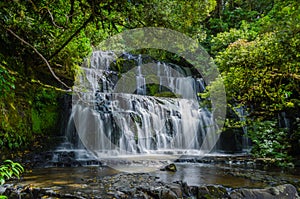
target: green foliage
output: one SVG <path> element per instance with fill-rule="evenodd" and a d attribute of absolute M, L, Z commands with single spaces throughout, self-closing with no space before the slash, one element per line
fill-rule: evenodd
<path fill-rule="evenodd" d="M 6 182 L 5 181 L 10 179 L 14 177 L 15 177 L 19 178 L 22 173 L 24 172 L 24 168 L 18 163 L 14 162 L 10 160 L 5 160 L 1 166 L 0 164 L 0 185 L 2 185 Z"/>
<path fill-rule="evenodd" d="M 0 166 L 0 186 L 4 184 L 6 180 L 8 180 L 14 177 L 19 178 L 20 178 L 20 176 L 24 171 L 24 170 L 23 166 L 18 163 L 14 162 L 10 160 L 5 160 Z M 0 195 L 0 199 L 7 199 L 7 197 L 3 195 Z"/>
<path fill-rule="evenodd" d="M 52 82 L 50 83 L 61 87 L 51 76 L 44 62 L 29 47 L 25 45 L 6 30 L 11 30 L 37 49 L 49 62 L 54 71 L 59 77 L 72 83 L 76 69 L 82 62 L 85 57 L 90 53 L 92 49 L 109 36 L 126 29 L 142 27 L 164 27 L 169 28 L 183 32 L 196 39 L 206 37 L 203 33 L 201 23 L 215 7 L 215 0 L 208 0 L 204 2 L 194 0 L 188 2 L 180 0 L 176 1 L 164 0 L 155 0 L 150 2 L 145 0 L 139 1 L 129 1 L 125 0 L 117 1 L 101 1 L 97 0 L 85 1 L 66 1 L 60 0 L 52 2 L 43 0 L 38 2 L 30 1 L 13 1 L 9 3 L 0 2 L 1 27 L 0 40 L 1 40 L 0 57 L 3 57 L 9 67 L 23 75 L 39 80 L 44 83 Z"/>
<path fill-rule="evenodd" d="M 0 103 L 0 149 L 4 147 L 11 149 L 18 148 L 24 144 L 25 139 L 22 135 L 22 133 L 16 133 L 15 129 L 19 129 L 22 132 L 27 132 L 26 125 L 22 122 L 24 122 L 24 118 L 20 117 L 20 111 L 19 107 L 15 103 L 15 89 L 16 91 L 15 84 L 16 80 L 15 75 L 13 75 L 4 67 L 0 66 L 0 91 L 1 89 Z"/>
<path fill-rule="evenodd" d="M 278 128 L 278 121 L 257 121 L 252 123 L 252 128 L 249 129 L 249 136 L 255 144 L 252 149 L 252 153 L 257 157 L 270 158 L 274 158 L 277 164 L 281 164 L 283 166 L 291 161 L 291 157 L 288 153 L 292 145 L 289 143 L 288 128 Z"/>
<path fill-rule="evenodd" d="M 230 0 L 222 5 L 218 3 L 217 7 L 212 16 L 208 21 L 211 26 L 208 31 L 215 35 L 210 37 L 209 43 L 211 54 L 215 56 L 215 61 L 218 66 L 223 76 L 226 89 L 227 99 L 231 107 L 238 106 L 248 107 L 248 115 L 246 123 L 236 122 L 234 118 L 227 118 L 226 123 L 226 128 L 233 128 L 248 124 L 252 128 L 251 137 L 254 142 L 253 152 L 256 156 L 261 157 L 281 158 L 287 162 L 291 160 L 290 155 L 299 154 L 298 130 L 295 118 L 299 118 L 300 97 L 300 92 L 299 88 L 300 82 L 299 69 L 300 57 L 299 50 L 300 38 L 299 34 L 300 28 L 300 13 L 299 4 L 296 0 L 280 1 L 261 1 L 257 0 L 244 2 L 235 0 Z M 282 111 L 287 114 L 291 123 L 290 129 L 282 129 L 277 126 L 275 122 L 278 116 Z M 210 88 L 208 87 L 207 92 L 201 95 L 205 98 L 209 97 Z M 250 121 L 256 121 L 252 125 Z"/>
<path fill-rule="evenodd" d="M 126 60 L 123 58 L 119 58 L 115 61 L 117 62 L 110 63 L 112 64 L 110 66 L 111 70 L 117 71 L 121 76 L 121 73 L 125 73 L 134 68 L 136 65 L 135 61 L 133 59 L 131 60 Z"/>
<path fill-rule="evenodd" d="M 0 126 L 0 148 L 1 150 L 5 148 L 12 150 L 13 149 L 19 148 L 26 145 L 25 144 L 27 137 L 28 137 L 32 136 L 29 130 L 30 129 L 27 125 L 27 117 L 21 117 L 19 116 L 23 114 L 22 110 L 24 108 L 19 105 L 18 103 L 17 106 L 13 100 L 6 104 L 2 102 L 5 100 L 9 100 L 8 99 L 4 99 L 3 101 L 0 100 L 1 109 L 0 120 L 1 121 Z"/>
<path fill-rule="evenodd" d="M 9 73 L 6 68 L 2 67 L 2 65 L 0 65 L 0 91 L 1 95 L 0 98 L 2 98 L 8 96 L 11 91 L 11 90 L 15 89 L 14 80 L 15 82 L 15 77 L 10 74 Z"/>
<path fill-rule="evenodd" d="M 57 130 L 56 128 L 58 121 L 59 114 L 58 109 L 58 103 L 57 103 L 60 93 L 52 89 L 48 88 L 39 88 L 34 95 L 35 97 L 32 102 L 31 114 L 32 124 L 32 130 L 34 133 L 41 134 L 45 131 L 51 132 Z"/>
<path fill-rule="evenodd" d="M 1 112 L 0 117 L 0 146 L 1 150 L 15 150 L 24 149 L 31 146 L 32 141 L 41 134 L 45 136 L 57 131 L 57 124 L 59 115 L 57 99 L 62 93 L 49 88 L 40 88 L 39 85 L 28 85 L 24 88 L 21 87 L 19 78 L 16 82 L 16 91 L 10 93 L 10 97 L 7 97 L 2 100 L 0 99 Z M 27 93 L 23 91 L 27 89 Z M 20 90 L 23 92 L 18 92 Z"/>
<path fill-rule="evenodd" d="M 143 27 L 164 27 L 179 31 L 203 43 L 214 57 L 223 77 L 226 88 L 228 102 L 234 106 L 240 106 L 251 107 L 249 119 L 263 122 L 255 124 L 260 130 L 252 133 L 252 137 L 257 140 L 256 144 L 263 146 L 256 148 L 255 155 L 278 157 L 281 152 L 286 157 L 285 151 L 289 148 L 279 135 L 284 134 L 285 130 L 278 129 L 272 123 L 280 112 L 291 114 L 300 107 L 299 91 L 300 77 L 299 73 L 300 53 L 300 12 L 298 0 L 281 1 L 269 0 L 264 1 L 260 0 L 243 1 L 239 0 L 176 1 L 166 0 L 135 0 L 105 1 L 95 0 L 67 1 L 61 0 L 53 1 L 40 0 L 42 1 L 20 1 L 0 2 L 0 57 L 1 61 L 0 65 L 0 148 L 16 149 L 20 148 L 34 140 L 35 136 L 42 133 L 46 134 L 52 131 L 58 120 L 58 108 L 57 99 L 60 93 L 45 87 L 46 86 L 62 87 L 53 77 L 42 59 L 28 46 L 12 35 L 10 31 L 14 32 L 31 45 L 45 57 L 58 77 L 71 86 L 74 81 L 74 76 L 85 57 L 90 54 L 92 49 L 109 36 L 128 29 Z M 156 49 L 141 49 L 139 53 L 146 53 L 160 60 L 172 61 L 190 68 L 193 63 L 187 64 L 179 57 L 171 53 L 160 51 Z M 269 142 L 259 142 L 260 131 L 267 137 L 267 129 L 272 129 L 270 135 L 266 140 L 273 139 L 287 147 L 281 149 L 276 143 L 272 143 L 273 152 L 267 152 L 265 146 L 269 146 Z M 160 92 L 157 84 L 147 86 L 147 94 L 167 97 L 179 97 L 170 92 Z M 207 93 L 201 94 L 202 98 L 209 99 L 211 92 L 217 92 L 221 82 L 217 80 L 207 87 Z M 133 66 L 131 62 L 124 66 L 123 59 L 118 59 L 114 68 L 121 73 L 129 71 Z M 291 129 L 295 146 L 299 133 L 293 121 Z M 206 76 L 216 72 L 205 69 L 203 74 Z M 204 61 L 200 54 L 198 60 Z M 184 50 L 184 45 L 177 48 Z M 294 152 L 300 148 L 293 147 Z"/>
<path fill-rule="evenodd" d="M 158 93 L 159 93 L 159 91 L 160 85 L 156 84 L 149 84 L 151 85 L 147 85 L 147 95 L 153 96 Z"/>
<path fill-rule="evenodd" d="M 177 95 L 172 92 L 164 91 L 166 92 L 160 92 L 153 95 L 156 97 L 161 97 L 172 98 L 176 98 L 181 97 Z"/>
<path fill-rule="evenodd" d="M 33 109 L 32 110 L 32 115 L 31 113 L 32 121 L 32 130 L 34 133 L 41 134 L 45 132 L 45 130 L 49 132 L 55 130 L 56 130 L 57 123 L 58 121 L 58 117 L 57 108 L 55 107 L 46 107 L 48 108 L 42 110 L 46 112 L 38 112 L 37 110 Z"/>
<path fill-rule="evenodd" d="M 201 40 L 205 35 L 203 31 L 201 23 L 208 17 L 210 12 L 215 8 L 216 4 L 215 0 L 209 0 L 204 2 L 195 0 L 189 1 L 178 0 L 174 1 L 166 0 L 154 0 L 150 2 L 145 0 L 139 1 L 132 0 L 122 6 L 127 6 L 127 15 L 129 17 L 125 24 L 131 28 L 142 27 L 144 26 L 149 27 L 163 27 L 168 28 L 182 32 L 187 34 L 195 39 Z"/>
<path fill-rule="evenodd" d="M 282 34 L 282 32 L 276 32 L 272 33 L 264 33 L 257 37 L 254 41 L 238 40 L 230 45 L 224 52 L 220 52 L 216 59 L 216 60 L 225 77 L 225 83 L 229 100 L 237 102 L 246 105 L 254 105 L 256 114 L 267 114 L 272 115 L 277 112 L 290 109 L 294 107 L 299 95 L 299 90 L 297 85 L 299 85 L 300 77 L 298 72 L 299 54 L 296 50 L 299 39 L 299 35 Z M 287 48 L 287 43 L 292 47 Z"/>
<path fill-rule="evenodd" d="M 0 146 L 2 147 L 6 147 L 10 149 L 14 149 L 19 148 L 23 145 L 26 140 L 24 139 L 26 138 L 19 134 L 8 132 L 6 132 L 2 134 L 0 138 Z M 13 129 L 12 131 L 14 131 Z"/>
<path fill-rule="evenodd" d="M 230 29 L 229 32 L 223 32 L 216 35 L 218 36 L 213 36 L 211 40 L 211 54 L 214 55 L 225 50 L 228 46 L 238 40 L 243 40 L 250 41 L 254 40 L 257 34 L 258 33 L 254 31 L 249 29 L 249 24 L 243 23 L 240 29 Z"/>
<path fill-rule="evenodd" d="M 250 22 L 255 22 L 268 13 L 272 8 L 274 0 L 267 0 L 265 1 L 259 0 L 243 1 L 237 0 L 226 0 L 222 1 L 217 1 L 216 9 L 212 12 L 212 16 L 208 20 L 207 24 L 208 30 L 213 36 L 220 32 L 226 32 L 233 28 L 238 29 L 242 25 L 243 21 Z"/>

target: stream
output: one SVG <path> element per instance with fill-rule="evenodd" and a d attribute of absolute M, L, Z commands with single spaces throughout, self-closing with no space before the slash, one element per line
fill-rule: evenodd
<path fill-rule="evenodd" d="M 268 185 L 266 183 L 257 181 L 257 182 L 241 177 L 230 175 L 237 169 L 223 167 L 219 167 L 211 165 L 199 163 L 177 163 L 176 165 L 178 172 L 169 172 L 157 170 L 148 174 L 159 177 L 160 180 L 164 182 L 170 182 L 183 181 L 190 185 L 212 184 L 216 184 L 234 188 L 242 187 L 255 188 L 262 188 Z M 76 190 L 80 187 L 85 188 L 86 179 L 91 179 L 96 177 L 100 178 L 102 177 L 115 175 L 120 173 L 124 173 L 109 167 L 87 166 L 89 167 L 61 168 L 41 168 L 33 169 L 30 173 L 26 173 L 20 183 L 24 185 L 33 184 L 34 186 L 45 187 L 54 187 L 62 189 Z M 300 176 L 293 176 L 297 179 L 300 180 Z"/>
<path fill-rule="evenodd" d="M 200 160 L 188 158 L 174 162 L 178 171 L 174 172 L 160 170 L 165 163 L 171 161 L 154 160 L 154 157 L 141 160 L 134 159 L 126 161 L 122 160 L 113 168 L 103 165 L 71 167 L 61 167 L 35 168 L 27 172 L 17 184 L 23 187 L 37 188 L 42 190 L 50 196 L 54 196 L 58 198 L 88 198 L 121 198 L 127 196 L 140 190 L 144 193 L 153 194 L 153 190 L 164 187 L 180 186 L 183 191 L 185 183 L 191 191 L 193 187 L 219 187 L 215 190 L 223 189 L 229 193 L 233 190 L 244 188 L 259 189 L 287 184 L 293 184 L 299 193 L 300 177 L 299 168 L 290 169 L 285 171 L 281 169 L 272 168 L 264 169 L 252 164 L 250 160 L 236 161 L 243 157 L 220 156 L 213 156 L 204 160 Z M 157 198 L 165 198 L 160 196 Z M 114 169 L 119 168 L 119 170 Z"/>

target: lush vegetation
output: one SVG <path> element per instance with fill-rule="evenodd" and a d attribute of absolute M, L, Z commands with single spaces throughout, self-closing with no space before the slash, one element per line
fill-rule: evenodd
<path fill-rule="evenodd" d="M 8 180 L 15 177 L 18 178 L 20 178 L 20 176 L 24 170 L 23 166 L 18 163 L 14 162 L 10 160 L 5 160 L 0 166 L 0 186 L 4 184 L 6 180 Z M 1 195 L 0 194 L 0 199 L 5 199 L 8 197 Z"/>
<path fill-rule="evenodd" d="M 24 168 L 18 163 L 14 162 L 10 160 L 5 160 L 0 166 L 0 185 L 2 185 L 6 182 L 5 181 L 10 179 L 14 177 L 19 178 L 22 173 L 23 171 L 24 173 Z"/>
<path fill-rule="evenodd" d="M 254 9 L 256 15 L 255 19 L 250 20 L 246 18 L 241 21 L 239 28 L 233 26 L 227 31 L 219 33 L 212 37 L 211 44 L 211 51 L 214 51 L 215 60 L 223 75 L 227 91 L 228 102 L 235 107 L 247 107 L 248 115 L 247 125 L 251 133 L 248 135 L 252 138 L 254 145 L 252 152 L 259 157 L 268 157 L 277 159 L 279 164 L 290 161 L 291 155 L 299 155 L 299 109 L 300 103 L 299 96 L 300 92 L 299 87 L 300 83 L 299 68 L 299 51 L 300 39 L 299 34 L 300 28 L 299 23 L 300 17 L 299 4 L 295 1 L 273 1 L 269 12 L 260 14 Z M 245 13 L 250 12 L 246 8 Z"/>
<path fill-rule="evenodd" d="M 112 1 L 86 0 L 74 0 L 30 1 L 6 1 L 0 2 L 0 104 L 1 109 L 0 118 L 0 149 L 17 149 L 29 147 L 41 136 L 47 136 L 58 132 L 57 125 L 60 119 L 58 102 L 64 90 L 71 89 L 75 74 L 83 60 L 97 44 L 110 36 L 128 29 L 143 27 L 164 27 L 176 30 L 186 34 L 201 43 L 213 57 L 220 70 L 226 86 L 229 112 L 234 112 L 235 107 L 244 107 L 247 111 L 246 121 L 238 122 L 230 113 L 226 122 L 226 131 L 246 125 L 254 144 L 252 153 L 259 157 L 267 157 L 277 159 L 280 163 L 289 162 L 295 157 L 299 157 L 300 121 L 300 92 L 299 88 L 300 82 L 300 14 L 299 3 L 295 0 L 282 1 L 278 0 L 253 0 L 249 1 L 231 0 L 184 1 L 180 0 L 173 1 L 169 0 L 129 0 Z M 152 56 L 175 62 L 185 64 L 182 59 L 166 52 L 148 50 Z M 148 88 L 154 96 L 156 87 L 152 86 Z"/>

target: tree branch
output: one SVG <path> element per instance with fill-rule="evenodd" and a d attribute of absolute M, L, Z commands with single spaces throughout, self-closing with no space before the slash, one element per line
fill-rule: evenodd
<path fill-rule="evenodd" d="M 75 0 L 71 0 L 71 8 L 69 14 L 70 18 L 69 16 L 70 22 L 71 23 L 72 23 L 74 10 L 74 4 Z"/>
<path fill-rule="evenodd" d="M 52 59 L 64 48 L 65 48 L 66 45 L 76 36 L 77 36 L 77 35 L 82 29 L 86 27 L 89 22 L 92 21 L 93 17 L 93 15 L 91 15 L 82 25 L 82 26 L 73 33 L 70 38 L 66 41 L 65 42 L 62 46 L 51 55 L 48 60 L 50 61 Z"/>
<path fill-rule="evenodd" d="M 64 27 L 59 26 L 55 23 L 54 18 L 52 14 L 48 8 L 45 8 L 49 14 L 53 25 L 57 27 L 58 28 L 63 29 Z"/>
<path fill-rule="evenodd" d="M 21 38 L 11 30 L 10 29 L 6 29 L 6 30 L 22 42 L 24 43 L 33 49 L 38 56 L 40 56 L 41 59 L 45 62 L 53 77 L 63 85 L 67 88 L 70 89 L 71 89 L 71 88 L 58 78 L 52 69 L 49 63 L 45 57 L 33 46 Z"/>

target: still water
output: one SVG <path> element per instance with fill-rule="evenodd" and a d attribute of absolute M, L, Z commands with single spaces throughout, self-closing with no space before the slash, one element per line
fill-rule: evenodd
<path fill-rule="evenodd" d="M 190 185 L 207 185 L 211 184 L 234 188 L 244 187 L 255 188 L 262 188 L 270 185 L 270 181 L 260 180 L 266 178 L 271 178 L 277 180 L 288 179 L 292 181 L 298 182 L 300 181 L 300 177 L 297 173 L 291 174 L 284 173 L 279 171 L 275 171 L 266 173 L 265 171 L 224 166 L 199 163 L 176 163 L 177 172 L 160 171 L 158 168 L 154 172 L 152 167 L 148 173 L 146 167 L 143 172 L 160 178 L 158 180 L 169 183 L 171 182 L 182 181 Z M 122 172 L 110 167 L 88 166 L 90 167 L 60 168 L 44 168 L 34 169 L 24 175 L 21 184 L 26 185 L 31 185 L 35 187 L 48 188 L 55 190 L 62 190 L 65 192 L 75 191 L 88 192 L 95 191 L 100 188 L 96 181 L 102 178 L 102 177 L 115 175 Z M 246 173 L 255 175 L 259 174 L 258 176 L 259 180 L 247 178 L 233 175 L 237 173 Z M 132 172 L 141 172 L 140 165 L 133 166 L 123 165 Z"/>

